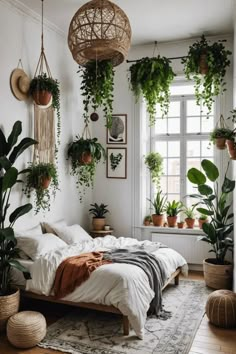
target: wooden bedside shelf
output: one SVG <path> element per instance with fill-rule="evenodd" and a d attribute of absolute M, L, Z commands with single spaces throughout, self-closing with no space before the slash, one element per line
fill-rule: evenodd
<path fill-rule="evenodd" d="M 94 238 L 99 237 L 103 237 L 107 235 L 112 235 L 112 234 L 114 230 L 112 229 L 108 230 L 92 230 L 90 231 L 90 235 Z"/>

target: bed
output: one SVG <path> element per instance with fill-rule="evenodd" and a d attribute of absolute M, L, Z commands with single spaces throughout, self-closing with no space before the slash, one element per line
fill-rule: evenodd
<path fill-rule="evenodd" d="M 37 257 L 33 260 L 28 259 L 19 261 L 31 272 L 32 279 L 24 281 L 22 275 L 16 271 L 12 274 L 13 283 L 20 288 L 23 296 L 54 302 L 119 314 L 123 316 L 123 330 L 125 335 L 129 334 L 130 324 L 137 335 L 141 340 L 144 335 L 144 327 L 149 306 L 154 294 L 153 290 L 150 287 L 147 276 L 141 268 L 130 264 L 117 264 L 115 263 L 103 265 L 92 272 L 90 278 L 63 299 L 56 300 L 52 292 L 52 288 L 56 271 L 60 263 L 65 259 L 72 256 L 83 253 L 97 251 L 104 251 L 116 248 L 124 248 L 136 245 L 148 245 L 153 244 L 149 241 L 145 241 L 141 242 L 133 238 L 106 236 L 107 237 L 86 240 L 84 239 L 76 243 L 68 244 L 46 252 L 41 256 Z M 180 272 L 186 274 L 187 270 L 187 264 L 184 258 L 177 252 L 169 248 L 161 248 L 153 254 L 161 259 L 166 268 L 168 276 L 163 289 L 174 279 L 176 285 L 178 285 Z M 48 234 L 40 237 L 45 240 L 49 238 Z"/>

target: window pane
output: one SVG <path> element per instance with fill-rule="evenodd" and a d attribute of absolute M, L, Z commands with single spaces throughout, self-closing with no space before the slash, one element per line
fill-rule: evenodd
<path fill-rule="evenodd" d="M 189 100 L 185 103 L 187 103 L 187 116 L 200 116 L 201 110 L 199 105 L 197 105 L 195 100 Z"/>
<path fill-rule="evenodd" d="M 170 102 L 169 108 L 168 117 L 180 117 L 180 101 L 174 101 Z"/>
<path fill-rule="evenodd" d="M 201 162 L 200 164 L 201 159 L 199 158 L 187 158 L 187 171 L 191 168 L 196 167 L 194 168 L 200 169 L 201 167 Z"/>
<path fill-rule="evenodd" d="M 214 152 L 213 149 L 213 144 L 210 144 L 209 141 L 203 141 L 201 142 L 202 146 L 202 157 L 213 157 Z"/>
<path fill-rule="evenodd" d="M 168 194 L 168 201 L 172 202 L 173 200 L 178 201 L 180 201 L 180 194 Z"/>
<path fill-rule="evenodd" d="M 202 105 L 201 109 L 202 115 L 206 115 L 208 112 L 208 108 L 206 106 Z M 211 112 L 208 113 L 211 115 L 215 114 L 214 113 L 214 104 L 213 102 Z"/>
<path fill-rule="evenodd" d="M 168 175 L 180 175 L 180 159 L 172 158 L 170 159 L 168 159 Z"/>
<path fill-rule="evenodd" d="M 169 141 L 168 144 L 168 156 L 171 157 L 179 157 L 180 155 L 180 141 Z"/>
<path fill-rule="evenodd" d="M 165 141 L 158 141 L 160 142 L 155 142 L 155 151 L 159 153 L 162 157 L 167 157 L 167 142 Z"/>
<path fill-rule="evenodd" d="M 200 131 L 200 117 L 196 117 L 192 118 L 187 118 L 187 133 L 199 133 Z"/>
<path fill-rule="evenodd" d="M 167 119 L 165 118 L 159 118 L 156 120 L 155 127 L 155 133 L 157 134 L 164 135 L 162 134 L 167 134 Z"/>
<path fill-rule="evenodd" d="M 165 157 L 163 160 L 163 174 L 166 175 L 167 175 L 167 160 Z"/>
<path fill-rule="evenodd" d="M 168 133 L 171 134 L 179 134 L 180 132 L 180 118 L 168 118 Z"/>
<path fill-rule="evenodd" d="M 174 85 L 176 84 L 171 85 L 170 89 L 171 95 L 187 95 L 194 94 L 195 90 L 194 89 L 194 85 L 190 83 L 191 84 L 177 85 L 179 84 Z"/>
<path fill-rule="evenodd" d="M 200 141 L 188 141 L 187 144 L 187 156 L 189 157 L 196 156 L 200 157 Z"/>
<path fill-rule="evenodd" d="M 180 177 L 174 177 L 170 176 L 172 177 L 168 177 L 168 193 L 174 194 L 172 193 L 180 193 Z"/>
<path fill-rule="evenodd" d="M 167 193 L 167 177 L 161 177 L 160 182 L 161 189 L 164 194 Z"/>
<path fill-rule="evenodd" d="M 202 116 L 202 132 L 208 133 L 209 132 L 213 130 L 214 128 L 214 120 L 213 116 L 210 116 L 208 119 L 205 115 L 203 118 Z"/>

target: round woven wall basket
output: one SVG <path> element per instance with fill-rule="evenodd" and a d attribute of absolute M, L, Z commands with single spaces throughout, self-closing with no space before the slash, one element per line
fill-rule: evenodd
<path fill-rule="evenodd" d="M 72 19 L 69 27 L 68 40 L 68 44 L 74 59 L 78 64 L 85 66 L 88 61 L 95 60 L 111 60 L 114 66 L 121 64 L 127 56 L 131 40 L 131 29 L 128 17 L 121 8 L 107 0 L 92 0 L 81 7 L 76 13 Z"/>
<path fill-rule="evenodd" d="M 216 326 L 224 328 L 231 328 L 236 327 L 236 294 L 231 291 L 227 290 L 217 290 L 212 293 L 208 298 L 206 306 L 206 313 L 208 317 L 210 322 Z"/>

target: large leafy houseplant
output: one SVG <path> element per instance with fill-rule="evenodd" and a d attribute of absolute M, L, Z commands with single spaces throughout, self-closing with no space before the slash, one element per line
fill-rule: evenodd
<path fill-rule="evenodd" d="M 96 169 L 97 164 L 103 159 L 105 163 L 106 155 L 105 150 L 102 145 L 98 142 L 97 138 L 90 139 L 86 139 L 83 137 L 76 136 L 76 139 L 71 143 L 69 145 L 67 153 L 69 159 L 71 159 L 71 175 L 76 176 L 77 178 L 76 185 L 79 191 L 80 201 L 82 201 L 82 196 L 85 192 L 85 189 L 93 186 Z"/>
<path fill-rule="evenodd" d="M 24 273 L 25 277 L 29 279 L 29 274 L 27 271 L 15 258 L 18 254 L 17 241 L 14 235 L 14 225 L 18 218 L 29 212 L 32 208 L 32 204 L 26 204 L 18 207 L 8 215 L 10 203 L 11 192 L 16 185 L 21 182 L 19 178 L 20 178 L 22 172 L 17 169 L 14 165 L 17 159 L 27 148 L 36 143 L 36 141 L 30 138 L 23 138 L 17 145 L 18 138 L 22 131 L 22 125 L 20 121 L 16 121 L 10 134 L 7 139 L 1 128 L 0 131 L 0 296 L 7 296 L 10 292 L 10 277 L 9 275 L 11 267 L 16 268 Z"/>
<path fill-rule="evenodd" d="M 184 71 L 186 76 L 189 80 L 193 79 L 195 84 L 195 91 L 196 99 L 198 106 L 202 101 L 202 105 L 206 106 L 209 114 L 212 109 L 212 104 L 214 101 L 214 97 L 220 94 L 220 92 L 226 91 L 225 84 L 226 86 L 225 80 L 226 70 L 230 63 L 229 57 L 232 53 L 228 50 L 226 50 L 221 40 L 210 45 L 203 34 L 200 40 L 195 42 L 194 44 L 190 46 L 187 56 L 181 60 L 184 65 Z"/>
<path fill-rule="evenodd" d="M 56 110 L 57 114 L 57 138 L 58 146 L 60 143 L 61 124 L 60 109 L 60 89 L 58 80 L 50 77 L 48 77 L 46 73 L 42 73 L 32 79 L 30 85 L 29 94 L 31 94 L 37 104 L 41 104 L 44 102 L 41 102 L 40 92 L 46 92 L 50 93 L 49 97 L 49 101 L 52 95 L 52 107 Z M 49 103 L 50 102 L 45 102 L 45 104 Z"/>
<path fill-rule="evenodd" d="M 157 152 L 151 152 L 145 156 L 145 163 L 149 170 L 151 175 L 151 179 L 154 184 L 158 187 L 159 187 L 160 183 L 160 178 L 163 173 L 163 159 L 161 155 Z"/>
<path fill-rule="evenodd" d="M 106 120 L 106 125 L 108 128 L 111 127 L 112 119 L 113 90 L 114 82 L 114 71 L 112 63 L 110 60 L 105 60 L 101 61 L 91 61 L 86 64 L 86 66 L 80 66 L 79 71 L 77 72 L 81 73 L 82 80 L 81 85 L 81 89 L 83 98 L 84 110 L 84 120 L 88 122 L 89 116 L 89 111 L 90 107 L 95 113 L 99 107 L 103 107 L 104 116 Z"/>
<path fill-rule="evenodd" d="M 147 109 L 149 116 L 150 125 L 154 125 L 156 118 L 156 105 L 160 104 L 162 116 L 166 116 L 168 114 L 169 104 L 170 89 L 170 85 L 173 80 L 175 75 L 170 64 L 170 60 L 164 57 L 157 56 L 152 58 L 146 57 L 139 60 L 134 64 L 130 66 L 129 70 L 130 78 L 129 76 L 130 86 L 132 91 L 137 101 L 142 94 L 147 104 Z"/>
<path fill-rule="evenodd" d="M 50 163 L 31 163 L 28 169 L 26 170 L 27 174 L 24 190 L 24 192 L 29 199 L 32 192 L 34 192 L 35 200 L 35 213 L 37 214 L 41 209 L 44 211 L 50 211 L 51 204 L 50 201 L 51 197 L 50 193 L 51 189 L 54 197 L 58 188 L 59 183 L 58 182 L 58 175 L 57 170 L 54 164 Z"/>

